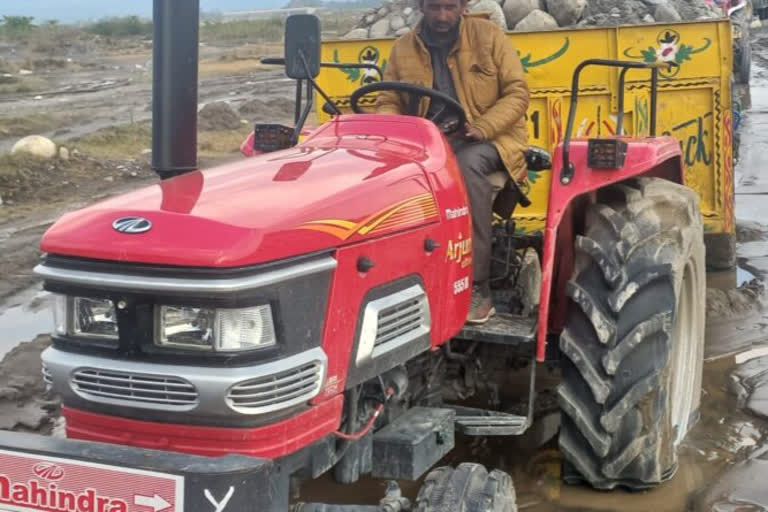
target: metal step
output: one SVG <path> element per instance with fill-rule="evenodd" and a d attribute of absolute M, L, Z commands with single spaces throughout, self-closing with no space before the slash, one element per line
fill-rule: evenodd
<path fill-rule="evenodd" d="M 508 345 L 517 345 L 535 342 L 536 337 L 537 316 L 524 317 L 507 313 L 498 313 L 486 323 L 481 325 L 466 325 L 455 338 L 461 339 Z"/>
<path fill-rule="evenodd" d="M 456 429 L 461 432 L 467 435 L 486 436 L 512 436 L 521 435 L 526 432 L 530 425 L 530 421 L 528 417 L 494 411 L 458 406 L 451 406 L 456 412 Z"/>

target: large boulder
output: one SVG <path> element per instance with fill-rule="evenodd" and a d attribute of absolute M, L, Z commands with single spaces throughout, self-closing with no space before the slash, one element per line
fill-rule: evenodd
<path fill-rule="evenodd" d="M 343 38 L 346 39 L 365 39 L 368 37 L 369 29 L 365 28 L 356 28 L 347 33 Z"/>
<path fill-rule="evenodd" d="M 378 21 L 371 26 L 369 33 L 369 37 L 373 39 L 377 39 L 386 37 L 389 33 L 390 29 L 390 19 L 384 18 Z"/>
<path fill-rule="evenodd" d="M 419 24 L 423 18 L 423 13 L 419 10 L 414 10 L 408 17 L 407 21 L 407 25 L 412 28 Z"/>
<path fill-rule="evenodd" d="M 496 0 L 475 0 L 469 4 L 468 8 L 470 13 L 488 13 L 490 21 L 496 24 L 504 30 L 508 29 L 505 14 L 503 10 Z"/>
<path fill-rule="evenodd" d="M 676 9 L 671 4 L 664 2 L 657 4 L 653 12 L 653 16 L 656 21 L 667 23 L 673 23 L 678 22 L 682 20 L 682 18 Z"/>
<path fill-rule="evenodd" d="M 577 23 L 582 16 L 587 5 L 587 0 L 546 0 L 546 4 L 547 12 L 555 18 L 559 26 L 569 26 Z"/>
<path fill-rule="evenodd" d="M 503 6 L 503 12 L 505 16 L 508 28 L 512 29 L 533 11 L 537 9 L 541 9 L 540 0 L 505 0 Z"/>
<path fill-rule="evenodd" d="M 38 135 L 32 135 L 19 140 L 13 147 L 11 151 L 12 155 L 24 154 L 33 156 L 39 158 L 49 160 L 55 158 L 58 154 L 56 144 L 49 139 Z"/>
<path fill-rule="evenodd" d="M 393 32 L 395 32 L 406 26 L 406 21 L 403 16 L 399 15 L 393 15 L 390 20 L 390 27 Z"/>
<path fill-rule="evenodd" d="M 527 16 L 515 26 L 514 31 L 543 31 L 556 29 L 558 28 L 558 24 L 554 17 L 547 13 L 539 9 L 535 9 Z"/>

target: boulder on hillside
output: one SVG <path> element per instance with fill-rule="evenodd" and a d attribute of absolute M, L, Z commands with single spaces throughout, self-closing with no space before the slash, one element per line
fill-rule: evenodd
<path fill-rule="evenodd" d="M 37 135 L 31 135 L 23 138 L 14 144 L 11 153 L 12 155 L 25 154 L 39 158 L 49 160 L 55 158 L 58 154 L 56 144 L 48 138 Z"/>

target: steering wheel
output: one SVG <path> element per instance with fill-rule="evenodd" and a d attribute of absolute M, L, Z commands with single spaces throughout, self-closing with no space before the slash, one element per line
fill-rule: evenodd
<path fill-rule="evenodd" d="M 465 126 L 467 121 L 466 113 L 460 103 L 449 96 L 436 90 L 409 83 L 385 81 L 371 83 L 358 89 L 350 96 L 350 108 L 357 114 L 365 113 L 359 105 L 359 99 L 371 93 L 385 91 L 391 91 L 409 94 L 410 98 L 405 115 L 418 116 L 421 99 L 425 97 L 443 106 L 427 119 L 434 122 L 445 134 L 450 134 Z M 452 121 L 438 122 L 439 118 L 447 111 L 455 116 Z"/>

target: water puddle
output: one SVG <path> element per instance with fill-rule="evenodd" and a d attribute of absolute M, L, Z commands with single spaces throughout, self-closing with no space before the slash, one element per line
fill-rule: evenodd
<path fill-rule="evenodd" d="M 53 323 L 51 305 L 51 295 L 47 292 L 34 288 L 23 292 L 8 299 L 0 308 L 0 360 L 11 350 L 20 343 L 34 339 L 37 335 L 50 333 Z"/>
<path fill-rule="evenodd" d="M 756 273 L 747 261 L 740 261 L 739 265 L 732 269 L 707 273 L 707 287 L 723 290 L 731 290 L 742 286 L 757 278 Z M 765 247 L 768 248 L 768 243 Z"/>

